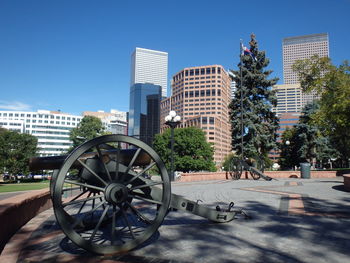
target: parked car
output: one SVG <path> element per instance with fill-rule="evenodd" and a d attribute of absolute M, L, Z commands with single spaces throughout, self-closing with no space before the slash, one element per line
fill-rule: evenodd
<path fill-rule="evenodd" d="M 47 179 L 47 175 L 41 174 L 30 174 L 29 176 L 28 174 L 28 179 L 38 180 L 42 180 Z"/>

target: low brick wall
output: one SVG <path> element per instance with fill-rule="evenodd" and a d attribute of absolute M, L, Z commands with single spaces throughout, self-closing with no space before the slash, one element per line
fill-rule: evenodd
<path fill-rule="evenodd" d="M 200 172 L 196 173 L 182 173 L 179 181 L 184 182 L 196 181 L 211 180 L 222 180 L 229 179 L 227 176 L 226 172 Z M 276 178 L 301 178 L 300 171 L 267 171 L 263 173 L 269 177 Z M 310 174 L 311 178 L 335 178 L 336 176 L 336 171 L 311 171 Z M 246 179 L 245 173 L 244 172 L 241 178 Z M 250 175 L 249 174 L 247 179 L 252 179 Z"/>
<path fill-rule="evenodd" d="M 45 189 L 43 190 L 37 190 L 17 195 L 13 197 L 0 201 L 0 223 L 1 221 L 0 230 L 0 252 L 2 251 L 5 245 L 12 236 L 24 225 L 31 219 L 41 212 L 53 206 L 50 198 L 50 194 L 49 190 Z"/>
<path fill-rule="evenodd" d="M 184 182 L 196 181 L 209 180 L 223 180 L 228 179 L 226 173 L 227 172 L 209 172 L 205 173 L 182 173 L 179 181 Z"/>
<path fill-rule="evenodd" d="M 345 174 L 343 175 L 344 181 L 344 186 L 347 191 L 350 191 L 350 174 Z"/>

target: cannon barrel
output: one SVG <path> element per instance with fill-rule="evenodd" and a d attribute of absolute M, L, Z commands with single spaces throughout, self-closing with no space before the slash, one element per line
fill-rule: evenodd
<path fill-rule="evenodd" d="M 30 158 L 29 163 L 29 168 L 31 171 L 44 170 L 51 170 L 60 169 L 65 160 L 69 155 L 61 155 L 60 156 L 34 157 Z M 118 162 L 125 165 L 128 165 L 136 153 L 136 149 L 121 149 Z M 134 162 L 134 166 L 142 166 L 150 164 L 151 159 L 149 155 L 142 151 L 141 151 Z M 116 160 L 118 149 L 114 149 L 112 150 L 107 150 L 102 152 L 103 157 L 104 161 L 106 157 L 110 160 Z M 97 152 L 89 152 L 82 155 L 79 159 L 86 159 L 93 158 L 97 156 Z M 78 169 L 82 167 L 80 163 L 77 160 L 72 167 Z"/>

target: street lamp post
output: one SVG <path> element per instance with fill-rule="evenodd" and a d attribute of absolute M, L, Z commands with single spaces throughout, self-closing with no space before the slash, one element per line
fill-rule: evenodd
<path fill-rule="evenodd" d="M 286 139 L 285 144 L 287 148 L 286 151 L 288 155 L 288 153 L 289 149 L 288 148 L 290 144 L 290 142 L 291 141 L 287 140 Z M 293 171 L 294 169 L 294 164 L 292 167 Z M 291 156 L 287 156 L 290 158 L 291 158 Z"/>
<path fill-rule="evenodd" d="M 169 126 L 171 129 L 171 161 L 170 176 L 170 180 L 173 181 L 175 180 L 174 171 L 174 130 L 177 125 L 180 124 L 181 120 L 181 117 L 177 115 L 175 111 L 170 111 L 168 115 L 165 118 L 165 124 Z"/>

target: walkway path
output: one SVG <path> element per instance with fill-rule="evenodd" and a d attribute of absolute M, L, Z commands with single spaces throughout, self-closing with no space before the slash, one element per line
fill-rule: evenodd
<path fill-rule="evenodd" d="M 240 217 L 228 223 L 215 224 L 196 216 L 180 212 L 171 212 L 166 218 L 156 235 L 146 244 L 124 256 L 104 257 L 94 256 L 74 246 L 61 232 L 55 222 L 52 210 L 48 210 L 38 216 L 28 223 L 11 241 L 6 247 L 0 258 L 0 262 L 141 262 L 326 262 L 348 262 L 350 257 L 350 192 L 344 191 L 341 177 L 333 179 L 287 179 L 276 181 L 254 181 L 250 180 L 228 181 L 208 181 L 185 183 L 173 183 L 172 192 L 183 195 L 192 200 L 201 200 L 205 204 L 215 207 L 217 205 L 224 207 L 234 200 L 237 207 L 244 209 L 253 218 L 249 220 Z"/>

